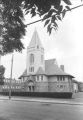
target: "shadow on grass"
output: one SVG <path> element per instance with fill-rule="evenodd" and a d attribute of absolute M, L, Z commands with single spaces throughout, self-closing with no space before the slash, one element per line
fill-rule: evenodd
<path fill-rule="evenodd" d="M 0 117 L 0 120 L 11 120 L 8 118 Z"/>
<path fill-rule="evenodd" d="M 48 103 L 43 103 L 40 105 L 45 106 L 50 106 L 52 104 Z"/>

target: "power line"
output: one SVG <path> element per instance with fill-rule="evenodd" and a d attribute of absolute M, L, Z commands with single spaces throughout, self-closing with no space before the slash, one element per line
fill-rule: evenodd
<path fill-rule="evenodd" d="M 41 21 L 45 19 L 42 19 L 44 18 L 37 20 L 33 22 L 26 24 L 25 27 L 29 26 L 30 25 Z M 83 4 L 76 6 L 65 11 L 65 12 L 70 11 L 83 6 Z M 63 13 L 62 11 L 61 13 Z M 57 15 L 56 13 L 55 15 Z M 52 16 L 51 15 L 51 17 L 52 17 Z M 47 19 L 47 18 L 46 17 L 46 19 Z"/>

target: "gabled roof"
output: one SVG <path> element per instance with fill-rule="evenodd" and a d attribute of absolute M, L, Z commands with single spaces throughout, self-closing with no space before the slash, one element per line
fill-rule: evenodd
<path fill-rule="evenodd" d="M 45 69 L 46 75 L 50 76 L 55 75 L 68 75 L 72 77 L 74 77 L 66 73 L 62 70 L 61 71 L 61 67 L 60 69 L 56 63 L 56 60 L 55 59 L 51 59 L 49 60 L 45 60 Z"/>
<path fill-rule="evenodd" d="M 24 73 L 23 71 L 23 76 L 26 76 L 27 74 L 27 69 L 25 69 Z"/>
<path fill-rule="evenodd" d="M 28 47 L 30 48 L 31 47 L 35 47 L 37 45 L 43 48 L 42 44 L 41 43 L 40 38 L 39 38 L 37 30 L 35 28 L 35 30 L 32 37 L 31 41 Z"/>
<path fill-rule="evenodd" d="M 75 78 L 71 75 L 66 73 L 62 70 L 61 70 L 60 66 L 59 68 L 55 59 L 51 59 L 49 60 L 45 60 L 45 71 L 41 68 L 43 67 L 39 67 L 38 71 L 33 75 L 45 75 L 50 76 L 59 75 L 72 76 L 70 77 Z M 27 70 L 25 70 L 23 74 L 18 78 L 20 78 L 24 76 L 29 76 L 27 74 Z"/>
<path fill-rule="evenodd" d="M 74 79 L 72 79 L 73 83 L 77 83 L 78 85 L 78 81 Z"/>
<path fill-rule="evenodd" d="M 21 77 L 27 76 L 27 69 L 25 69 L 25 70 L 21 76 L 18 78 L 21 79 Z"/>
<path fill-rule="evenodd" d="M 38 72 L 37 70 L 36 75 L 44 75 L 45 73 L 45 71 L 41 68 L 43 67 L 39 67 Z"/>
<path fill-rule="evenodd" d="M 58 65 L 55 59 L 51 59 L 49 60 L 45 60 L 45 72 L 40 66 L 37 72 L 31 75 L 33 75 L 37 74 L 35 75 L 39 74 L 43 74 L 48 76 L 59 75 L 65 75 L 73 77 L 73 76 L 66 73 L 62 70 L 61 69 Z M 28 47 L 28 48 L 32 48 L 36 46 L 40 46 L 42 48 L 44 47 L 42 45 L 39 37 L 36 29 L 35 30 L 32 37 L 31 41 Z M 23 74 L 18 78 L 20 78 L 24 76 L 29 76 L 27 73 L 27 69 L 26 69 Z"/>

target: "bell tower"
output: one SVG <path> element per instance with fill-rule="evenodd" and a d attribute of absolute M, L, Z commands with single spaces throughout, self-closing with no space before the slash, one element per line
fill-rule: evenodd
<path fill-rule="evenodd" d="M 44 53 L 44 49 L 42 45 L 39 37 L 36 28 L 33 34 L 32 38 L 28 47 L 27 48 L 27 75 L 34 75 L 41 66 L 42 70 L 45 70 Z"/>

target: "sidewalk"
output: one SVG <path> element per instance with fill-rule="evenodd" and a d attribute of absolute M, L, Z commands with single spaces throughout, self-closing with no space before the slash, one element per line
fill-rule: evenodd
<path fill-rule="evenodd" d="M 19 101 L 23 102 L 21 101 L 26 102 L 36 102 L 43 103 L 56 104 L 61 104 L 74 105 L 83 105 L 83 101 L 77 100 L 77 102 L 75 98 L 75 100 L 73 99 L 64 99 L 50 98 L 39 98 L 25 97 L 13 97 L 12 96 L 11 101 Z M 9 100 L 9 97 L 7 96 L 0 96 L 0 101 L 3 100 Z"/>

